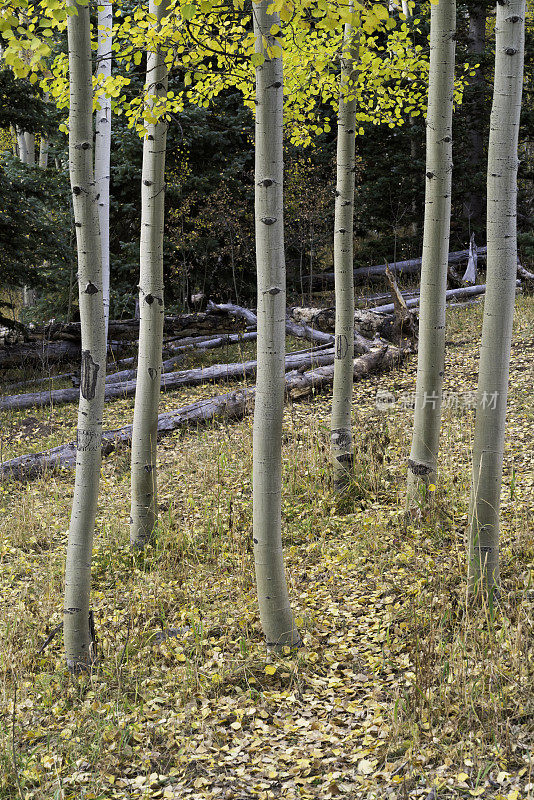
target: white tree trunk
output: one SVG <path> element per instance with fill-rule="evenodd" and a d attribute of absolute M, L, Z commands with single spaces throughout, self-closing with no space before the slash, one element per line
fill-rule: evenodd
<path fill-rule="evenodd" d="M 16 130 L 17 138 L 18 152 L 19 158 L 22 163 L 28 163 L 28 154 L 25 136 L 24 132 L 17 127 Z"/>
<path fill-rule="evenodd" d="M 17 133 L 14 125 L 10 125 L 10 133 L 12 144 L 12 153 L 15 158 L 19 157 L 17 137 Z"/>
<path fill-rule="evenodd" d="M 331 455 L 333 467 L 334 491 L 342 491 L 349 481 L 353 465 L 354 453 L 351 419 L 353 379 L 354 335 L 354 289 L 353 240 L 356 98 L 350 99 L 354 91 L 351 81 L 354 68 L 356 42 L 352 25 L 346 24 L 344 34 L 344 50 L 341 67 L 341 92 L 339 104 L 337 147 L 337 174 L 335 208 L 334 240 L 335 304 L 336 313 L 335 322 L 335 363 L 331 423 Z"/>
<path fill-rule="evenodd" d="M 49 142 L 48 138 L 45 134 L 41 134 L 40 140 L 39 155 L 39 167 L 45 170 L 48 166 L 48 162 Z M 44 102 L 47 103 L 49 99 L 49 95 L 47 91 L 43 97 Z"/>
<path fill-rule="evenodd" d="M 442 0 L 431 6 L 430 61 L 426 143 L 426 188 L 421 280 L 419 342 L 414 423 L 408 478 L 408 508 L 416 505 L 422 498 L 423 485 L 436 482 L 441 414 L 441 405 L 444 370 L 446 293 L 451 204 L 452 148 L 452 126 L 456 15 L 455 0 Z"/>
<path fill-rule="evenodd" d="M 24 136 L 26 147 L 26 163 L 29 165 L 35 165 L 35 134 L 27 132 L 25 132 Z"/>
<path fill-rule="evenodd" d="M 138 365 L 133 427 L 131 478 L 132 497 L 131 502 L 130 540 L 133 547 L 142 548 L 152 535 L 157 521 L 157 475 L 156 470 L 157 448 L 157 421 L 160 390 L 164 316 L 163 251 L 165 181 L 165 158 L 167 123 L 162 119 L 155 124 L 148 123 L 143 146 L 139 300 L 140 314 Z M 158 50 L 147 54 L 147 76 L 145 88 L 148 107 L 156 106 L 157 98 L 166 96 L 168 77 L 163 54 Z M 160 23 L 166 12 L 168 0 L 162 0 L 158 6 L 150 0 L 150 11 Z"/>
<path fill-rule="evenodd" d="M 255 222 L 257 277 L 257 383 L 253 433 L 253 536 L 256 579 L 261 622 L 268 647 L 277 648 L 301 643 L 290 607 L 283 560 L 281 530 L 281 456 L 284 391 L 285 322 L 286 302 L 283 207 L 283 71 L 282 58 L 268 55 L 264 42 L 273 48 L 277 43 L 270 33 L 271 26 L 279 24 L 279 15 L 266 13 L 271 0 L 263 0 L 258 4 L 252 3 L 256 52 L 265 55 L 264 63 L 256 67 L 255 176 Z"/>
<path fill-rule="evenodd" d="M 39 167 L 45 170 L 48 166 L 48 162 L 49 142 L 48 137 L 42 136 L 40 141 L 39 154 Z"/>
<path fill-rule="evenodd" d="M 487 271 L 473 451 L 473 466 L 469 528 L 469 586 L 472 591 L 481 580 L 483 589 L 489 593 L 499 582 L 499 516 L 509 372 L 517 267 L 517 238 L 516 221 L 518 150 L 518 139 L 523 77 L 525 14 L 525 0 L 508 0 L 496 10 L 495 78 L 488 153 L 487 194 Z"/>
<path fill-rule="evenodd" d="M 69 163 L 77 241 L 79 297 L 82 345 L 81 379 L 78 418 L 75 488 L 69 529 L 65 579 L 64 632 L 67 665 L 71 671 L 80 671 L 89 667 L 94 657 L 89 612 L 92 545 L 100 476 L 102 421 L 106 367 L 106 347 L 104 333 L 101 256 L 96 192 L 94 183 L 92 114 L 93 110 L 92 66 L 89 7 L 69 2 L 78 13 L 68 16 L 69 82 L 70 92 L 69 137 Z"/>
<path fill-rule="evenodd" d="M 109 318 L 110 290 L 109 218 L 110 196 L 110 160 L 111 138 L 111 99 L 109 95 L 105 94 L 100 97 L 101 108 L 96 111 L 95 140 L 95 178 L 98 197 L 98 205 L 102 252 L 103 288 L 103 295 L 106 331 L 106 337 Z M 112 0 L 105 0 L 98 8 L 98 33 L 97 74 L 104 79 L 111 77 L 112 57 L 112 27 L 113 21 Z"/>

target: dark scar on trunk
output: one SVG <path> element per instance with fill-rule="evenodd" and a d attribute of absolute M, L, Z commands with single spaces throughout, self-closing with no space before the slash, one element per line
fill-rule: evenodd
<path fill-rule="evenodd" d="M 81 375 L 80 389 L 82 396 L 89 401 L 95 397 L 96 386 L 100 365 L 94 361 L 89 350 L 85 350 L 82 352 Z"/>

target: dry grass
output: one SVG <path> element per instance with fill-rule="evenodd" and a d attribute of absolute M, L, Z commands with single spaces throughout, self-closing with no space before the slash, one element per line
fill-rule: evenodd
<path fill-rule="evenodd" d="M 495 608 L 469 608 L 465 601 L 465 536 L 473 414 L 463 408 L 445 410 L 440 484 L 434 514 L 418 526 L 407 525 L 403 512 L 406 458 L 411 426 L 411 410 L 379 411 L 374 404 L 377 389 L 409 395 L 415 384 L 415 359 L 395 371 L 357 384 L 353 400 L 358 460 L 350 498 L 339 504 L 332 496 L 327 463 L 329 396 L 286 408 L 284 435 L 284 544 L 292 598 L 306 647 L 272 662 L 266 658 L 257 619 L 251 548 L 251 419 L 173 434 L 161 441 L 158 539 L 143 557 L 133 559 L 128 548 L 129 451 L 122 450 L 105 459 L 93 559 L 93 600 L 101 657 L 91 677 L 74 682 L 63 669 L 60 632 L 40 655 L 39 647 L 61 620 L 63 569 L 73 476 L 55 476 L 24 486 L 2 486 L 0 532 L 1 587 L 4 609 L 0 625 L 0 798 L 128 798 L 132 797 L 319 798 L 341 795 L 352 798 L 485 797 L 521 800 L 534 796 L 530 762 L 533 728 L 534 535 L 531 510 L 534 498 L 532 376 L 534 302 L 520 298 L 515 327 L 502 511 L 502 599 Z M 448 329 L 447 391 L 465 393 L 475 389 L 480 309 L 451 312 Z M 74 406 L 31 414 L 51 430 L 34 429 L 23 439 L 24 413 L 2 418 L 4 456 L 50 446 L 71 437 L 75 424 Z M 165 394 L 162 405 L 167 409 L 221 391 L 220 385 Z M 106 408 L 106 425 L 125 424 L 133 404 L 125 399 Z"/>

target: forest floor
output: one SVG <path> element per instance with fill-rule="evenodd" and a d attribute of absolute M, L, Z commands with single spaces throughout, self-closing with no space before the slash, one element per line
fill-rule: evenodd
<path fill-rule="evenodd" d="M 397 370 L 356 383 L 353 406 L 357 453 L 355 478 L 349 497 L 339 503 L 331 493 L 328 460 L 330 394 L 285 408 L 283 530 L 290 594 L 305 646 L 279 658 L 266 655 L 258 622 L 251 550 L 251 419 L 170 434 L 160 442 L 160 525 L 156 544 L 136 559 L 129 553 L 129 449 L 118 450 L 104 460 L 93 559 L 93 604 L 100 660 L 91 676 L 73 681 L 64 668 L 60 631 L 42 652 L 41 645 L 62 619 L 63 571 L 74 474 L 62 472 L 28 484 L 4 483 L 0 500 L 0 799 L 91 800 L 107 798 L 221 798 L 225 800 L 339 797 L 392 800 L 485 797 L 494 800 L 526 800 L 534 797 L 534 613 L 533 298 L 519 298 L 515 321 L 502 508 L 502 597 L 491 608 L 465 604 L 465 539 L 481 308 L 449 312 L 446 384 L 440 479 L 431 516 L 408 524 L 403 509 L 416 363 L 414 356 Z M 71 406 L 2 415 L 2 459 L 73 439 L 77 409 Z M 163 394 L 162 411 L 224 391 L 219 384 Z M 105 411 L 105 429 L 131 421 L 134 399 L 111 402 Z M 254 350 L 213 353 L 202 362 L 234 360 Z M 388 409 L 376 405 L 377 392 L 391 392 Z"/>

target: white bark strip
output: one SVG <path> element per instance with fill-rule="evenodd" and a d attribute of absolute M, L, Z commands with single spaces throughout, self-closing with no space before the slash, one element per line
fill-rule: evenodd
<path fill-rule="evenodd" d="M 257 383 L 253 435 L 253 533 L 256 580 L 261 622 L 268 647 L 299 646 L 300 638 L 290 606 L 283 559 L 281 531 L 281 460 L 284 393 L 284 372 L 286 287 L 283 215 L 283 73 L 282 58 L 267 54 L 264 42 L 271 48 L 279 44 L 269 31 L 281 21 L 276 13 L 268 14 L 269 0 L 263 0 L 258 4 L 252 3 L 256 52 L 265 55 L 264 63 L 256 67 L 255 174 L 255 215 L 257 282 Z"/>
<path fill-rule="evenodd" d="M 436 481 L 441 415 L 441 402 L 444 371 L 446 294 L 451 202 L 452 150 L 452 127 L 455 45 L 456 7 L 455 0 L 442 0 L 431 6 L 430 62 L 426 144 L 426 184 L 420 303 L 419 346 L 412 445 L 409 461 L 407 502 L 409 508 L 422 501 L 421 486 Z"/>
<path fill-rule="evenodd" d="M 508 385 L 517 265 L 517 229 L 516 224 L 517 200 L 518 138 L 523 79 L 525 12 L 525 0 L 506 0 L 502 5 L 498 2 L 496 13 L 495 78 L 488 153 L 487 196 L 487 271 L 473 451 L 473 467 L 469 527 L 469 588 L 473 590 L 481 581 L 484 590 L 489 593 L 499 582 L 499 516 Z"/>
<path fill-rule="evenodd" d="M 103 280 L 103 296 L 106 327 L 106 338 L 109 318 L 110 288 L 109 220 L 110 198 L 110 160 L 111 138 L 111 97 L 106 93 L 100 96 L 100 109 L 96 111 L 95 140 L 95 175 L 101 239 Z M 112 57 L 112 27 L 113 21 L 112 0 L 104 0 L 98 7 L 98 33 L 97 74 L 104 80 L 111 77 Z"/>
<path fill-rule="evenodd" d="M 344 31 L 344 49 L 341 66 L 341 90 L 339 104 L 337 146 L 337 174 L 334 231 L 335 312 L 335 361 L 331 424 L 331 456 L 333 468 L 334 491 L 342 491 L 348 484 L 353 465 L 354 453 L 351 419 L 352 404 L 354 341 L 354 305 L 353 240 L 356 101 L 354 97 L 353 75 L 355 64 L 355 53 L 358 43 L 351 24 L 346 24 Z"/>
<path fill-rule="evenodd" d="M 156 469 L 157 447 L 157 422 L 160 391 L 164 317 L 163 247 L 165 182 L 165 160 L 167 124 L 163 118 L 154 123 L 147 122 L 143 146 L 143 158 L 141 199 L 142 203 L 141 222 L 139 299 L 140 314 L 137 386 L 135 398 L 132 445 L 130 542 L 133 547 L 142 548 L 152 535 L 157 521 Z M 168 80 L 167 69 L 162 51 L 157 48 L 147 54 L 146 102 L 150 110 L 157 107 L 159 99 L 166 96 Z M 166 12 L 168 0 L 162 0 L 159 5 L 150 0 L 149 13 L 154 16 L 159 27 Z"/>
<path fill-rule="evenodd" d="M 89 7 L 68 3 L 78 13 L 68 16 L 69 82 L 70 90 L 69 139 L 69 163 L 77 241 L 79 296 L 82 342 L 82 359 L 76 453 L 76 470 L 74 494 L 69 530 L 65 578 L 64 635 L 67 667 L 75 671 L 89 668 L 93 658 L 91 629 L 89 615 L 92 545 L 100 476 L 102 420 L 106 366 L 106 345 L 104 336 L 101 255 L 96 193 L 94 183 L 92 113 L 93 109 L 92 64 Z"/>

